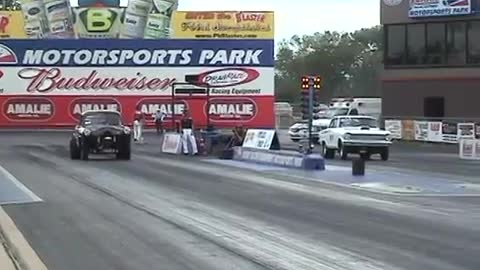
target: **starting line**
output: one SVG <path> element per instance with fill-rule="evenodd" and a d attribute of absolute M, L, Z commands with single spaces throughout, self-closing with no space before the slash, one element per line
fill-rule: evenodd
<path fill-rule="evenodd" d="M 480 196 L 480 184 L 471 184 L 453 179 L 454 176 L 450 177 L 444 177 L 432 176 L 422 172 L 415 173 L 368 169 L 364 176 L 352 176 L 350 168 L 344 166 L 326 165 L 324 171 L 307 171 L 299 169 L 295 169 L 235 160 L 229 160 L 207 159 L 206 162 L 212 163 L 244 169 L 292 177 L 303 180 L 320 182 L 370 191 L 372 192 L 397 195 L 424 196 Z"/>

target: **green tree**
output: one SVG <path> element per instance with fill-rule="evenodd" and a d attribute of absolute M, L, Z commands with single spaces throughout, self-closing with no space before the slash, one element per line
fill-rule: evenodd
<path fill-rule="evenodd" d="M 378 95 L 377 71 L 381 64 L 383 46 L 382 41 L 383 37 L 381 27 L 368 28 L 351 33 L 326 32 L 302 36 L 294 36 L 289 40 L 285 40 L 280 43 L 276 57 L 276 74 L 275 79 L 277 95 L 277 99 L 286 100 L 294 102 L 299 100 L 299 85 L 301 76 L 308 74 L 320 74 L 324 80 L 324 87 L 320 93 L 321 100 L 326 101 L 334 96 L 343 95 Z"/>

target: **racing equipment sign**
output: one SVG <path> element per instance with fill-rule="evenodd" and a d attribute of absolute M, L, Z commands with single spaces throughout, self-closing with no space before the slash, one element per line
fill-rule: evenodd
<path fill-rule="evenodd" d="M 108 39 L 83 41 L 58 39 L 54 43 L 47 40 L 6 40 L 0 43 L 0 101 L 3 105 L 3 113 L 0 117 L 0 126 L 41 126 L 70 126 L 75 124 L 80 113 L 86 110 L 94 109 L 119 110 L 127 122 L 132 121 L 134 110 L 138 108 L 147 115 L 147 124 L 153 124 L 153 114 L 158 110 L 165 112 L 170 120 L 172 115 L 179 118 L 187 107 L 191 113 L 197 127 L 207 123 L 207 115 L 211 115 L 210 120 L 218 126 L 232 127 L 240 120 L 246 127 L 269 128 L 274 127 L 274 97 L 273 40 L 143 40 L 140 46 L 136 40 L 112 40 Z M 199 87 L 206 84 L 210 86 L 211 101 L 207 102 L 206 96 L 201 98 L 177 97 L 172 107 L 171 94 L 172 85 L 176 82 L 184 82 L 187 75 L 197 75 L 198 82 L 193 82 L 192 87 Z M 13 97 L 21 99 L 17 102 L 11 101 Z"/>

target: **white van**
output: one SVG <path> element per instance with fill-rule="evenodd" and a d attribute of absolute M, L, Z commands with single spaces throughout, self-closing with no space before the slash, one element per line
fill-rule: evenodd
<path fill-rule="evenodd" d="M 354 98 L 334 98 L 331 100 L 329 105 L 330 109 L 336 111 L 338 115 L 353 115 L 355 114 L 372 116 L 378 119 L 381 115 L 382 103 L 382 99 L 375 97 L 362 98 L 358 98 L 352 97 Z"/>

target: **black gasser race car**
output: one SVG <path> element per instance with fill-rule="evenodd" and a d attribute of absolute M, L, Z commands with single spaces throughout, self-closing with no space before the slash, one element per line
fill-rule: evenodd
<path fill-rule="evenodd" d="M 79 124 L 76 126 L 70 141 L 70 151 L 71 159 L 77 159 L 88 160 L 90 154 L 116 154 L 116 159 L 131 160 L 131 129 L 123 124 L 120 113 L 116 111 L 95 110 L 85 112 L 81 115 Z"/>

